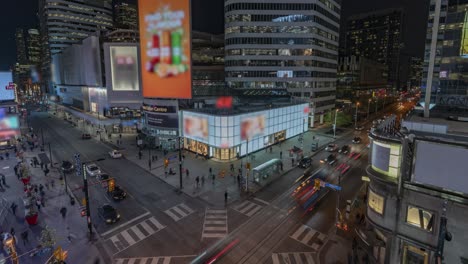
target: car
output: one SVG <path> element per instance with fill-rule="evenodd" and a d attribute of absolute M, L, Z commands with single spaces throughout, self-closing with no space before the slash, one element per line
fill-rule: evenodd
<path fill-rule="evenodd" d="M 82 134 L 81 138 L 84 139 L 91 139 L 91 135 L 86 133 L 85 133 L 83 134 Z"/>
<path fill-rule="evenodd" d="M 338 151 L 338 153 L 344 154 L 348 154 L 350 149 L 348 145 L 343 145 Z"/>
<path fill-rule="evenodd" d="M 123 156 L 121 152 L 117 150 L 113 150 L 109 152 L 110 157 L 115 159 L 122 158 L 122 156 Z"/>
<path fill-rule="evenodd" d="M 361 138 L 359 137 L 354 137 L 352 141 L 352 143 L 357 144 L 359 144 L 361 142 Z"/>
<path fill-rule="evenodd" d="M 98 175 L 97 176 L 98 181 L 100 181 L 103 188 L 107 188 L 108 184 L 108 179 L 109 181 L 110 177 L 109 175 L 105 173 L 102 173 Z"/>
<path fill-rule="evenodd" d="M 108 204 L 104 204 L 98 208 L 98 214 L 107 224 L 111 224 L 116 222 L 120 220 L 120 215 L 114 207 Z"/>
<path fill-rule="evenodd" d="M 99 175 L 100 173 L 101 175 L 101 171 L 100 169 L 97 165 L 93 163 L 94 164 L 90 164 L 86 165 L 86 171 L 89 176 L 93 176 L 94 177 Z"/>
<path fill-rule="evenodd" d="M 337 150 L 338 146 L 335 144 L 330 144 L 324 149 L 329 152 L 333 152 Z"/>
<path fill-rule="evenodd" d="M 356 129 L 354 130 L 359 131 L 361 131 L 365 128 L 362 126 L 358 126 L 354 128 Z"/>
<path fill-rule="evenodd" d="M 61 170 L 65 173 L 69 173 L 73 172 L 74 168 L 74 166 L 70 161 L 66 160 L 64 160 L 63 162 L 62 160 Z"/>
<path fill-rule="evenodd" d="M 330 154 L 327 158 L 320 161 L 322 163 L 326 163 L 330 165 L 333 165 L 336 161 L 336 156 L 334 154 Z"/>
<path fill-rule="evenodd" d="M 311 166 L 312 164 L 312 158 L 307 156 L 305 157 L 303 157 L 299 162 L 299 167 L 302 168 L 307 168 Z"/>
<path fill-rule="evenodd" d="M 126 198 L 127 194 L 120 186 L 115 186 L 114 189 L 110 194 L 114 201 L 118 201 L 122 200 Z"/>

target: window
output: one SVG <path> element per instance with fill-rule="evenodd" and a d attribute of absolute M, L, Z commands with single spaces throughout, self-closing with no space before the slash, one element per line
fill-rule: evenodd
<path fill-rule="evenodd" d="M 369 189 L 368 205 L 372 210 L 381 215 L 383 215 L 384 210 L 384 206 L 385 202 L 384 197 L 377 194 L 369 188 L 368 191 Z"/>
<path fill-rule="evenodd" d="M 420 249 L 413 246 L 407 245 L 405 245 L 404 248 L 403 260 L 403 264 L 428 264 L 428 260 L 429 258 L 428 254 L 424 249 Z"/>
<path fill-rule="evenodd" d="M 423 209 L 410 205 L 408 205 L 407 209 L 407 213 L 406 222 L 411 225 L 418 227 L 427 231 L 432 231 L 433 229 L 433 225 L 434 217 L 433 213 Z"/>

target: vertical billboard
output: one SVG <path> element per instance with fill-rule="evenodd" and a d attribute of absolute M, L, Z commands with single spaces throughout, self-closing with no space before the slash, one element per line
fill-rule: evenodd
<path fill-rule="evenodd" d="M 184 132 L 184 136 L 200 140 L 207 141 L 208 139 L 208 119 L 205 117 L 194 116 L 188 115 L 184 112 L 183 122 Z"/>
<path fill-rule="evenodd" d="M 141 53 L 141 60 L 143 92 L 143 97 L 156 98 L 166 98 L 189 99 L 192 97 L 191 80 L 191 43 L 190 4 L 190 0 L 139 0 L 139 14 Z"/>
<path fill-rule="evenodd" d="M 247 117 L 241 120 L 241 139 L 244 140 L 249 140 L 257 136 L 263 135 L 264 134 L 265 126 L 265 116 L 263 115 L 257 115 L 259 116 Z"/>
<path fill-rule="evenodd" d="M 139 91 L 138 65 L 137 46 L 111 46 L 110 49 L 111 77 L 112 75 L 112 89 L 115 91 Z"/>
<path fill-rule="evenodd" d="M 13 82 L 12 78 L 12 74 L 9 70 L 4 72 L 0 72 L 0 101 L 16 100 L 15 99 L 15 90 L 16 86 Z"/>

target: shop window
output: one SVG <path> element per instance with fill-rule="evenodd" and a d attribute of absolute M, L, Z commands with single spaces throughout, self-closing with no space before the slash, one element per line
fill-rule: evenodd
<path fill-rule="evenodd" d="M 369 208 L 370 208 L 377 213 L 381 215 L 383 215 L 384 209 L 385 201 L 384 197 L 379 195 L 374 192 L 369 188 L 368 203 Z"/>
<path fill-rule="evenodd" d="M 410 205 L 408 205 L 407 209 L 407 213 L 406 222 L 411 225 L 418 227 L 427 231 L 432 231 L 433 229 L 434 215 L 433 213 L 423 209 Z"/>
<path fill-rule="evenodd" d="M 403 264 L 428 264 L 429 255 L 428 254 L 424 249 L 417 248 L 413 246 L 409 245 L 404 245 Z"/>

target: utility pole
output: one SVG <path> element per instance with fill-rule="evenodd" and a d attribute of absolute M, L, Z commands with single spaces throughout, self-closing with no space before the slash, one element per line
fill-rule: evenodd
<path fill-rule="evenodd" d="M 49 141 L 48 145 L 49 149 L 50 163 L 51 169 L 53 167 L 53 163 L 51 149 L 51 144 Z"/>
<path fill-rule="evenodd" d="M 182 153 L 183 141 L 183 137 L 179 136 L 179 170 L 180 188 L 180 192 L 182 192 L 183 186 L 182 166 L 183 161 L 182 160 Z"/>

